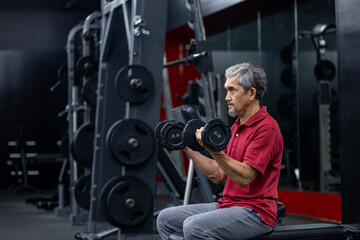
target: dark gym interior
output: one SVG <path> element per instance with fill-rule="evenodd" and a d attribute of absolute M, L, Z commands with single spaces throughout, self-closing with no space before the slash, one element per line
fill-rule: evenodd
<path fill-rule="evenodd" d="M 90 239 L 160 239 L 155 226 L 157 214 L 168 206 L 216 201 L 222 194 L 222 186 L 211 183 L 193 164 L 182 150 L 186 146 L 166 140 L 173 131 L 183 130 L 190 120 L 197 119 L 199 124 L 209 123 L 231 126 L 236 119 L 229 116 L 225 98 L 225 69 L 237 63 L 249 62 L 263 67 L 267 76 L 267 90 L 261 102 L 279 125 L 283 138 L 284 147 L 278 190 L 278 201 L 284 205 L 286 212 L 278 216 L 278 225 L 272 233 L 261 239 L 360 239 L 360 149 L 358 145 L 360 110 L 356 105 L 360 98 L 360 54 L 360 14 L 360 1 L 354 0 L 135 0 L 1 0 L 0 5 L 0 90 L 0 184 L 0 239 Z M 125 213 L 116 201 L 123 201 L 129 212 Z M 225 148 L 210 142 L 210 147 L 221 150 Z"/>

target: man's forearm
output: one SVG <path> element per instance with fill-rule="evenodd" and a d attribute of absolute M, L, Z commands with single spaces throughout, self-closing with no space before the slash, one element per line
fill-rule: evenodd
<path fill-rule="evenodd" d="M 224 173 L 220 168 L 218 164 L 215 160 L 209 158 L 203 155 L 199 152 L 191 150 L 190 148 L 186 147 L 184 150 L 187 155 L 189 156 L 200 171 L 208 178 L 213 182 L 218 184 L 224 181 L 226 177 Z"/>
<path fill-rule="evenodd" d="M 208 150 L 209 152 L 217 163 L 219 167 L 223 170 L 226 175 L 236 183 L 241 186 L 243 187 L 249 184 L 254 180 L 258 173 L 255 169 L 248 165 L 241 162 L 239 162 L 233 159 L 227 155 L 223 152 L 213 152 L 210 150 Z"/>

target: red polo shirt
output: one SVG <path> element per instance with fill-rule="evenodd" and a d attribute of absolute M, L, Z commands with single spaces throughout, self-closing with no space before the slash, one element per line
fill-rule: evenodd
<path fill-rule="evenodd" d="M 267 112 L 265 105 L 243 124 L 240 123 L 238 118 L 231 128 L 232 136 L 227 147 L 224 151 L 227 155 L 236 160 L 244 163 L 256 169 L 259 173 L 252 183 L 245 187 L 240 186 L 234 182 L 228 177 L 223 193 L 223 198 L 218 200 L 218 204 L 219 208 L 226 208 L 236 206 L 241 206 L 253 209 L 261 215 L 261 220 L 270 226 L 275 228 L 277 213 L 277 201 L 278 197 L 277 190 L 280 172 L 283 149 L 283 139 L 278 124 Z"/>

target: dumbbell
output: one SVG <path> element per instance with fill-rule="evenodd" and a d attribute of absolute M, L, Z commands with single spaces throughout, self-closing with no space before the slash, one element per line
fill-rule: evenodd
<path fill-rule="evenodd" d="M 156 143 L 160 145 L 161 147 L 165 147 L 161 144 L 161 130 L 164 125 L 169 122 L 171 122 L 171 120 L 164 120 L 166 121 L 162 121 L 157 124 L 154 131 L 155 133 L 155 137 Z"/>
<path fill-rule="evenodd" d="M 194 119 L 189 121 L 186 125 L 181 122 L 167 120 L 159 123 L 155 129 L 155 134 L 156 142 L 162 147 L 166 148 L 170 150 L 178 150 L 182 149 L 186 146 L 189 146 L 192 150 L 198 151 L 202 149 L 199 143 L 198 143 L 194 134 L 196 130 L 205 125 L 201 120 Z"/>
<path fill-rule="evenodd" d="M 202 149 L 201 145 L 198 142 L 196 138 L 196 130 L 204 127 L 201 137 L 204 145 L 214 151 L 220 151 L 225 149 L 231 137 L 231 133 L 230 129 L 227 124 L 226 124 L 220 119 L 213 119 L 205 124 L 205 123 L 198 119 L 193 119 L 188 122 L 184 128 L 182 134 L 183 140 L 185 145 L 196 151 L 198 151 Z"/>
<path fill-rule="evenodd" d="M 166 148 L 170 150 L 178 150 L 182 149 L 187 145 L 184 145 L 184 143 L 182 139 L 182 132 L 185 126 L 185 124 L 181 122 L 179 122 L 172 120 L 168 120 L 161 122 L 159 122 L 155 129 L 155 134 L 156 142 L 162 147 Z"/>
<path fill-rule="evenodd" d="M 204 129 L 201 136 L 202 138 L 203 144 L 209 148 L 214 151 L 220 151 L 225 149 L 231 137 L 231 132 L 230 127 L 226 124 L 220 119 L 213 119 L 211 120 L 205 124 Z"/>
<path fill-rule="evenodd" d="M 177 150 L 182 149 L 187 146 L 196 151 L 202 150 L 202 148 L 197 141 L 196 136 L 196 130 L 204 126 L 204 129 L 202 133 L 202 139 L 204 144 L 209 148 L 214 151 L 220 151 L 226 148 L 231 136 L 231 132 L 229 127 L 222 120 L 218 119 L 213 119 L 205 124 L 205 123 L 198 119 L 190 120 L 185 126 L 183 123 L 174 121 L 167 121 L 161 122 L 156 126 L 155 131 L 156 140 L 161 146 L 166 148 L 170 150 Z"/>
<path fill-rule="evenodd" d="M 184 144 L 190 148 L 195 151 L 199 151 L 203 149 L 203 148 L 198 142 L 196 138 L 196 130 L 199 129 L 205 125 L 205 123 L 199 119 L 191 119 L 193 120 L 189 120 L 185 126 L 182 133 L 182 137 Z"/>

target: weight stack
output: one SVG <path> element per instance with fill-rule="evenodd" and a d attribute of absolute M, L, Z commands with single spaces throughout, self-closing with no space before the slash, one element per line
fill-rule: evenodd
<path fill-rule="evenodd" d="M 103 7 L 102 28 L 109 31 L 102 31 L 99 66 L 99 79 L 95 129 L 94 152 L 94 160 L 92 170 L 92 185 L 88 232 L 93 233 L 109 229 L 108 223 L 121 229 L 121 234 L 137 234 L 154 232 L 154 221 L 153 214 L 156 195 L 156 171 L 157 151 L 153 129 L 159 121 L 161 99 L 163 58 L 165 45 L 167 1 L 163 0 L 148 1 L 141 0 L 132 2 L 119 3 L 118 9 L 114 10 L 115 4 Z M 126 10 L 130 16 L 129 22 L 124 21 Z M 130 42 L 126 34 L 126 29 L 130 29 Z"/>

